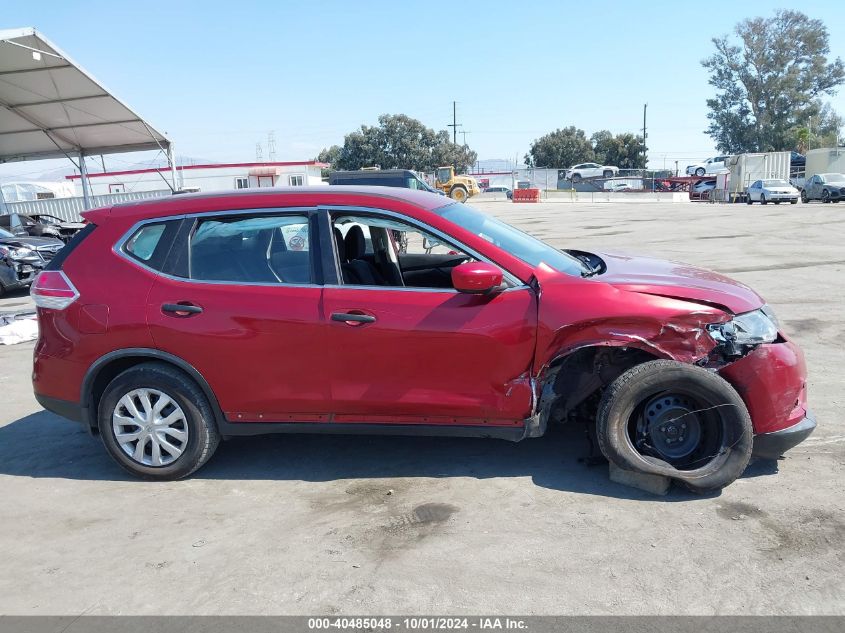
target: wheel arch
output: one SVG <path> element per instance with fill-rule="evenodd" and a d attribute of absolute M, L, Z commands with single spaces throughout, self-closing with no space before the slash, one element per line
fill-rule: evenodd
<path fill-rule="evenodd" d="M 600 396 L 604 389 L 620 375 L 634 366 L 662 358 L 652 350 L 625 342 L 616 342 L 590 343 L 577 347 L 560 350 L 547 364 L 540 373 L 538 384 L 540 396 L 539 408 L 545 422 L 564 422 L 570 414 L 586 403 L 594 396 Z"/>
<path fill-rule="evenodd" d="M 150 348 L 127 348 L 110 352 L 97 359 L 88 369 L 82 383 L 80 398 L 83 422 L 95 433 L 97 428 L 97 413 L 100 400 L 109 383 L 118 375 L 124 371 L 140 364 L 154 360 L 173 366 L 183 372 L 198 385 L 206 397 L 214 412 L 216 425 L 220 428 L 225 422 L 223 414 L 213 390 L 200 372 L 184 359 L 164 351 Z"/>

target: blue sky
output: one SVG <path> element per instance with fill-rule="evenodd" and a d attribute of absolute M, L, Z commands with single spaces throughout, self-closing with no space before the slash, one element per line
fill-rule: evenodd
<path fill-rule="evenodd" d="M 127 103 L 175 141 L 178 153 L 218 161 L 254 160 L 256 142 L 265 143 L 268 130 L 275 130 L 277 160 L 311 159 L 324 146 L 342 142 L 343 135 L 383 113 L 406 113 L 439 130 L 451 122 L 452 100 L 458 101 L 458 115 L 468 142 L 482 159 L 523 157 L 533 139 L 560 126 L 574 125 L 587 130 L 635 131 L 642 126 L 642 107 L 648 101 L 650 161 L 653 168 L 712 155 L 713 144 L 702 131 L 707 126 L 705 100 L 712 92 L 699 61 L 712 52 L 710 37 L 728 32 L 744 17 L 772 14 L 778 3 L 752 1 L 664 2 L 539 2 L 333 1 L 191 1 L 150 3 L 105 1 L 3 0 L 1 28 L 34 26 Z M 803 1 L 800 7 L 808 16 L 825 18 L 831 37 L 831 55 L 845 57 L 845 13 L 838 2 Z M 0 166 L 0 176 L 39 170 L 41 166 L 31 162 L 25 166 Z M 834 109 L 845 114 L 845 94 L 832 98 Z M 135 157 L 106 158 L 111 169 Z"/>

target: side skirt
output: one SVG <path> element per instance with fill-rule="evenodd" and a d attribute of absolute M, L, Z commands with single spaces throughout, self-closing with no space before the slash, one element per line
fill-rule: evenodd
<path fill-rule="evenodd" d="M 408 424 L 324 423 L 242 423 L 218 422 L 218 428 L 223 437 L 245 436 L 282 433 L 373 435 L 429 436 L 490 438 L 517 442 L 525 437 L 525 430 L 523 426 L 509 427 L 460 426 L 442 425 Z"/>

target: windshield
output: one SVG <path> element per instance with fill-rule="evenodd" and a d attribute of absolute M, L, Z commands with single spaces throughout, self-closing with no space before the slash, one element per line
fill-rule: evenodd
<path fill-rule="evenodd" d="M 14 234 L 4 229 L 0 228 L 0 238 L 15 238 Z"/>
<path fill-rule="evenodd" d="M 787 181 L 780 179 L 773 179 L 771 180 L 767 180 L 763 181 L 763 185 L 767 187 L 786 187 L 791 186 Z"/>
<path fill-rule="evenodd" d="M 433 211 L 446 219 L 479 236 L 530 265 L 536 267 L 542 262 L 554 269 L 570 275 L 580 276 L 591 271 L 581 261 L 491 216 L 463 203 L 455 203 Z"/>

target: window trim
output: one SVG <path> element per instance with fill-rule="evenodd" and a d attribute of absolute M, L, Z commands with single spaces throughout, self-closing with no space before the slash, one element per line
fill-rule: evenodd
<path fill-rule="evenodd" d="M 305 178 L 304 174 L 288 174 L 288 186 L 294 187 L 305 186 Z M 300 184 L 294 184 L 292 180 L 296 178 L 300 179 Z"/>
<path fill-rule="evenodd" d="M 292 287 L 297 288 L 322 288 L 325 284 L 321 283 L 323 278 L 322 267 L 323 254 L 317 240 L 313 238 L 315 222 L 311 219 L 319 213 L 317 207 L 273 207 L 214 211 L 199 211 L 145 219 L 137 222 L 115 242 L 111 252 L 132 264 L 162 278 L 187 284 L 267 287 L 283 289 Z M 311 259 L 312 269 L 312 282 L 307 284 L 281 282 L 242 282 L 199 280 L 179 276 L 153 268 L 145 263 L 132 257 L 123 250 L 123 246 L 138 229 L 147 224 L 164 222 L 175 220 L 189 221 L 189 231 L 186 255 L 190 256 L 190 239 L 196 227 L 198 219 L 220 216 L 255 215 L 274 215 L 279 214 L 302 215 L 309 219 L 309 251 L 313 252 Z M 166 264 L 171 261 L 172 250 L 164 257 L 163 266 L 167 268 Z"/>
<path fill-rule="evenodd" d="M 501 265 L 449 235 L 413 217 L 385 209 L 340 205 L 319 205 L 318 211 L 325 214 L 330 231 L 332 226 L 331 213 L 344 213 L 377 216 L 384 216 L 402 221 L 421 230 L 432 234 L 477 260 L 489 263 L 499 268 L 503 273 L 503 278 L 511 285 L 502 292 L 523 289 L 529 289 L 529 285 L 521 281 L 518 277 Z M 367 285 L 359 285 L 343 284 L 337 250 L 332 239 L 330 257 L 323 255 L 324 266 L 332 265 L 338 283 L 326 283 L 323 287 L 330 288 L 382 290 L 410 292 L 431 292 L 457 294 L 461 292 L 453 288 L 428 288 L 397 286 Z"/>
<path fill-rule="evenodd" d="M 249 176 L 243 177 L 245 176 L 237 176 L 234 178 L 235 190 L 250 189 L 249 180 Z M 238 187 L 239 181 L 242 181 L 246 183 L 246 187 Z"/>

